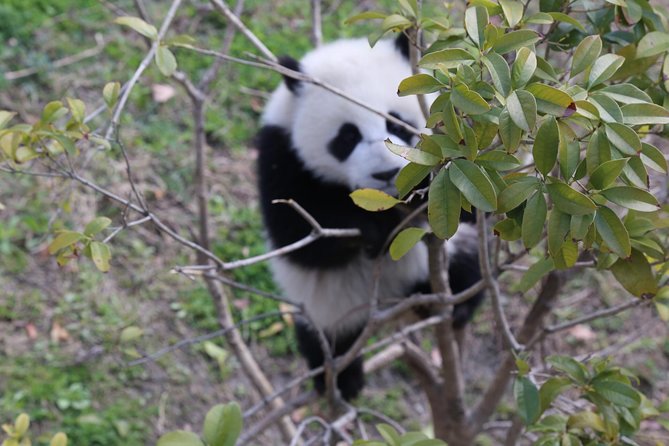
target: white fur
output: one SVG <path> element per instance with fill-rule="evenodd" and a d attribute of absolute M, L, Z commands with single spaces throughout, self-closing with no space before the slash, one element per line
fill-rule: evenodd
<path fill-rule="evenodd" d="M 380 303 L 401 299 L 415 284 L 427 281 L 429 277 L 427 248 L 424 243 L 419 243 L 398 261 L 394 261 L 387 254 L 377 259 L 370 259 L 362 254 L 355 260 L 343 267 L 336 269 L 318 270 L 299 267 L 284 257 L 274 258 L 271 264 L 275 278 L 287 296 L 297 304 L 301 304 L 312 322 L 318 327 L 330 333 L 336 333 L 360 327 L 368 317 L 370 302 L 376 285 Z M 462 224 L 453 238 L 447 241 L 448 256 L 453 256 L 463 252 L 476 252 L 476 229 L 471 225 Z"/>
<path fill-rule="evenodd" d="M 371 174 L 402 167 L 407 164 L 406 160 L 391 153 L 385 145 L 384 140 L 389 138 L 395 143 L 407 145 L 416 141 L 405 141 L 387 132 L 385 119 L 318 86 L 303 82 L 299 88 L 298 94 L 293 94 L 283 85 L 276 90 L 266 107 L 262 124 L 282 126 L 290 131 L 299 156 L 310 170 L 323 179 L 347 185 L 351 190 L 367 187 L 382 189 L 388 192 L 394 191 L 393 183 L 372 178 Z M 300 62 L 301 69 L 304 73 L 335 87 L 378 110 L 399 113 L 402 118 L 416 125 L 425 123 L 416 96 L 398 97 L 395 93 L 401 80 L 411 75 L 410 66 L 392 41 L 381 41 L 372 49 L 364 38 L 337 41 L 319 48 L 306 55 Z M 347 122 L 356 124 L 362 134 L 362 141 L 344 162 L 338 160 L 326 150 L 327 143 L 336 136 L 340 126 Z"/>

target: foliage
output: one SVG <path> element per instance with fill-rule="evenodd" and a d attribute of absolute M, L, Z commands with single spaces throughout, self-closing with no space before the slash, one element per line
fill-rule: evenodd
<path fill-rule="evenodd" d="M 410 432 L 400 435 L 395 428 L 387 424 L 380 424 L 376 426 L 377 430 L 383 439 L 383 441 L 375 440 L 358 440 L 353 443 L 353 446 L 446 446 L 446 443 L 437 439 L 431 439 L 426 435 L 420 432 Z"/>
<path fill-rule="evenodd" d="M 403 147 L 387 142 L 388 149 L 409 161 L 396 180 L 401 198 L 431 173 L 429 223 L 434 234 L 449 239 L 456 231 L 461 209 L 493 212 L 501 217 L 493 231 L 504 241 L 517 242 L 544 255 L 522 281 L 526 289 L 552 270 L 572 268 L 585 251 L 592 254 L 599 269 L 610 269 L 622 286 L 635 296 L 651 299 L 665 283 L 668 266 L 666 244 L 656 231 L 669 226 L 666 210 L 649 191 L 648 169 L 667 174 L 667 163 L 660 149 L 643 140 L 644 135 L 663 132 L 668 122 L 666 84 L 654 81 L 651 76 L 662 78 L 669 65 L 666 46 L 655 41 L 669 41 L 661 16 L 645 1 L 611 2 L 588 14 L 585 27 L 567 13 L 574 4 L 542 2 L 540 11 L 531 13 L 517 1 L 475 2 L 465 11 L 464 28 L 453 27 L 448 16 L 419 17 L 416 2 L 404 1 L 398 14 L 364 13 L 352 19 L 383 19 L 380 32 L 369 38 L 372 43 L 389 31 L 406 31 L 416 27 L 436 33 L 437 39 L 425 52 L 418 65 L 426 71 L 405 79 L 398 88 L 400 96 L 438 93 L 431 106 L 428 122 L 435 134 L 423 134 L 417 147 Z M 400 201 L 376 191 L 360 190 L 351 194 L 358 205 L 373 211 L 387 209 Z M 394 240 L 401 254 L 420 240 L 422 234 L 408 237 L 405 231 Z M 614 17 L 630 31 L 611 28 Z M 548 25 L 549 33 L 541 34 L 536 28 Z M 568 32 L 571 39 L 556 39 Z"/>
<path fill-rule="evenodd" d="M 2 428 L 8 437 L 3 441 L 2 446 L 30 446 L 32 443 L 29 435 L 30 417 L 25 413 L 21 413 L 16 419 L 13 425 L 11 424 L 3 424 Z M 67 436 L 62 432 L 58 432 L 50 440 L 49 446 L 67 446 Z"/>
<path fill-rule="evenodd" d="M 544 446 L 565 444 L 574 445 L 597 444 L 636 444 L 631 439 L 638 430 L 642 421 L 648 418 L 658 416 L 659 412 L 642 393 L 633 386 L 633 380 L 637 379 L 626 370 L 611 365 L 607 359 L 592 359 L 587 365 L 567 356 L 551 356 L 547 358 L 555 373 L 538 388 L 529 374 L 520 373 L 515 382 L 514 391 L 519 415 L 531 431 L 539 434 L 539 438 L 535 444 Z M 559 395 L 569 393 L 569 400 L 578 403 L 577 398 L 587 402 L 583 410 L 569 414 L 548 410 Z"/>
<path fill-rule="evenodd" d="M 224 405 L 220 404 L 213 407 L 206 415 L 202 429 L 202 435 L 201 437 L 191 432 L 181 430 L 170 432 L 162 436 L 157 442 L 157 446 L 234 446 L 241 432 L 243 422 L 241 410 L 239 406 L 235 401 Z"/>

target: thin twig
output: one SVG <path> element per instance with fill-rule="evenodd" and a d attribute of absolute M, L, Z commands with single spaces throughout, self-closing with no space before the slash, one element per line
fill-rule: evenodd
<path fill-rule="evenodd" d="M 479 239 L 479 262 L 482 275 L 490 292 L 494 313 L 503 335 L 509 347 L 516 351 L 520 351 L 524 348 L 516 339 L 511 331 L 508 321 L 503 310 L 498 282 L 494 276 L 490 262 L 487 224 L 485 212 L 481 210 L 477 209 L 477 224 Z"/>
<path fill-rule="evenodd" d="M 311 37 L 312 45 L 316 48 L 322 45 L 322 27 L 321 0 L 311 0 L 311 14 L 312 22 Z"/>
<path fill-rule="evenodd" d="M 110 139 L 112 134 L 116 131 L 122 114 L 132 90 L 142 74 L 150 64 L 153 59 L 161 40 L 163 39 L 173 20 L 180 5 L 182 0 L 173 0 L 173 1 L 164 19 L 157 36 L 150 49 L 128 82 L 125 90 L 120 97 L 116 106 L 115 106 L 111 121 L 106 133 L 105 138 Z"/>

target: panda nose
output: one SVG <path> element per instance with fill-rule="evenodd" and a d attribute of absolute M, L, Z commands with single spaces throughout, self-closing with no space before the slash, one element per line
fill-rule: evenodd
<path fill-rule="evenodd" d="M 399 168 L 394 168 L 389 170 L 373 173 L 371 176 L 376 179 L 383 181 L 389 181 L 396 175 L 399 170 Z"/>

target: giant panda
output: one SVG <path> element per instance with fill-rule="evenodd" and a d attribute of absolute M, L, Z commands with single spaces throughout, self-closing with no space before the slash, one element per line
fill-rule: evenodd
<path fill-rule="evenodd" d="M 368 212 L 356 206 L 348 194 L 359 188 L 373 188 L 396 194 L 394 178 L 407 161 L 390 152 L 384 143 L 387 138 L 398 144 L 414 145 L 417 137 L 401 127 L 316 85 L 287 77 L 274 92 L 265 107 L 257 140 L 260 205 L 271 249 L 276 249 L 301 239 L 310 233 L 312 227 L 296 211 L 284 204 L 272 204 L 274 199 L 294 199 L 324 228 L 358 228 L 362 235 L 355 238 L 325 238 L 271 261 L 273 276 L 287 298 L 302 306 L 308 318 L 298 318 L 295 325 L 298 348 L 312 369 L 323 365 L 324 357 L 315 326 L 324 331 L 335 357 L 344 354 L 365 327 L 376 277 L 375 271 L 380 271 L 378 295 L 383 299 L 399 299 L 416 292 L 430 292 L 427 247 L 420 243 L 398 261 L 393 261 L 384 249 L 385 241 L 407 212 L 397 208 L 381 212 Z M 310 52 L 299 61 L 289 58 L 280 59 L 283 65 L 325 82 L 372 106 L 419 128 L 424 127 L 425 122 L 416 97 L 398 97 L 396 91 L 401 80 L 411 75 L 407 39 L 381 40 L 371 49 L 366 39 L 346 39 L 327 44 Z M 453 292 L 463 291 L 480 279 L 474 227 L 461 222 L 458 232 L 448 242 L 450 285 Z M 362 358 L 358 358 L 338 375 L 337 386 L 343 398 L 349 400 L 359 395 L 364 383 Z M 482 296 L 480 294 L 454 308 L 454 328 L 461 328 L 471 317 Z M 323 374 L 315 377 L 315 388 L 322 393 L 324 389 Z"/>

